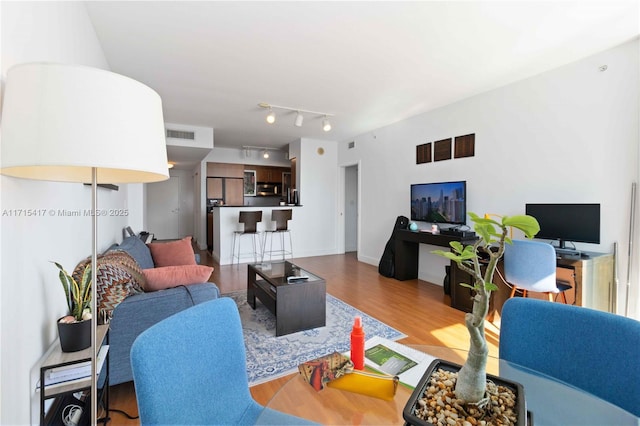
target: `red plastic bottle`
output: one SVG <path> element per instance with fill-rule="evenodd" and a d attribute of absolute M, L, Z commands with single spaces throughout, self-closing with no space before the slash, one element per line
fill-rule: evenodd
<path fill-rule="evenodd" d="M 350 336 L 351 340 L 351 360 L 353 363 L 355 369 L 362 370 L 364 369 L 364 357 L 365 335 L 362 325 L 362 320 L 360 316 L 355 316 L 353 328 Z"/>

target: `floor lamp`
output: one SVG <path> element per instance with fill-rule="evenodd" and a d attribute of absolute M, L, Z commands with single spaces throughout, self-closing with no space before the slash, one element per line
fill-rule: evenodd
<path fill-rule="evenodd" d="M 91 422 L 97 423 L 96 329 L 97 325 L 96 279 L 97 241 L 97 184 L 146 183 L 168 179 L 167 157 L 161 101 L 159 95 L 148 87 L 130 78 L 107 71 L 88 67 L 47 63 L 28 63 L 14 66 L 7 73 L 1 128 L 2 132 L 0 173 L 19 178 L 65 182 L 91 183 L 92 201 L 92 329 Z"/>

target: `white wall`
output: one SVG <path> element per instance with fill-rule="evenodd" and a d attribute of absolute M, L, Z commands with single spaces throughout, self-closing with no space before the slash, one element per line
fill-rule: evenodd
<path fill-rule="evenodd" d="M 294 236 L 295 245 L 294 250 L 295 257 L 300 257 L 333 254 L 341 252 L 338 242 L 343 241 L 338 234 L 338 222 L 340 197 L 344 197 L 344 192 L 339 190 L 338 183 L 339 170 L 338 165 L 338 143 L 330 141 L 323 141 L 304 138 L 293 143 L 290 149 L 290 158 L 297 157 L 297 168 L 296 177 L 300 203 L 303 207 L 294 210 L 296 226 L 296 230 L 304 235 Z"/>
<path fill-rule="evenodd" d="M 621 275 L 618 311 L 624 310 L 623 282 L 626 277 L 631 184 L 638 180 L 639 96 L 639 44 L 636 40 L 575 63 L 367 133 L 340 144 L 338 159 L 341 164 L 351 164 L 360 161 L 362 185 L 360 216 L 362 228 L 359 259 L 377 265 L 398 215 L 409 216 L 409 188 L 412 183 L 467 180 L 468 211 L 479 213 L 522 214 L 526 202 L 601 203 L 601 244 L 576 244 L 583 250 L 612 252 L 614 241 L 619 243 L 618 271 Z M 416 145 L 470 133 L 476 134 L 474 157 L 416 165 Z M 444 274 L 445 261 L 430 254 L 433 247 L 421 245 L 419 278 L 441 284 Z M 633 312 L 638 317 L 638 261 L 636 252 L 633 278 Z M 347 143 L 355 140 L 355 149 L 347 149 Z M 598 67 L 607 64 L 608 71 L 600 72 Z"/>
<path fill-rule="evenodd" d="M 37 361 L 57 337 L 55 320 L 66 313 L 66 306 L 55 268 L 49 261 L 56 260 L 70 269 L 91 253 L 91 217 L 64 217 L 58 210 L 82 210 L 91 208 L 91 188 L 80 184 L 31 181 L 2 176 L 0 180 L 1 265 L 0 310 L 0 425 L 20 425 L 39 422 L 37 417 L 31 418 L 31 400 L 35 386 L 33 375 Z M 105 69 L 109 67 L 82 2 L 1 2 L 2 47 L 2 85 L 6 77 L 7 69 L 16 63 L 42 61 L 85 65 Z M 123 227 L 130 223 L 137 226 L 142 221 L 142 208 L 141 185 L 133 185 L 133 193 L 129 193 L 127 185 L 120 185 L 120 191 L 98 189 L 98 208 L 125 208 L 129 210 L 129 217 L 100 217 L 98 233 L 98 249 L 103 250 L 113 243 L 121 240 Z M 19 209 L 33 209 L 38 212 L 36 216 L 28 216 Z"/>

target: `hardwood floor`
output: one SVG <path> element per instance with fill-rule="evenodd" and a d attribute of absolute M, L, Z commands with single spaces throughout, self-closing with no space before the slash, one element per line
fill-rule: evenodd
<path fill-rule="evenodd" d="M 468 334 L 464 324 L 464 313 L 449 306 L 450 302 L 449 297 L 445 295 L 441 286 L 417 280 L 401 281 L 384 277 L 378 274 L 377 267 L 357 261 L 355 252 L 349 254 L 301 258 L 293 260 L 296 264 L 325 278 L 327 285 L 327 292 L 353 306 L 406 334 L 407 338 L 400 340 L 400 343 L 443 346 L 462 349 L 468 349 Z M 220 266 L 214 263 L 212 257 L 205 251 L 201 251 L 201 263 L 214 266 L 214 272 L 210 280 L 218 285 L 222 294 L 246 289 L 247 272 L 246 265 L 234 266 Z M 137 416 L 137 408 L 133 383 L 126 383 L 111 387 L 110 402 L 111 409 L 123 410 L 129 414 Z M 271 397 L 288 378 L 286 377 L 255 386 L 251 388 L 252 395 L 260 404 L 266 404 Z M 498 337 L 499 330 L 493 324 L 486 322 L 486 332 L 490 354 L 497 357 Z M 131 420 L 122 414 L 115 411 L 110 411 L 111 425 L 139 425 L 139 420 Z"/>

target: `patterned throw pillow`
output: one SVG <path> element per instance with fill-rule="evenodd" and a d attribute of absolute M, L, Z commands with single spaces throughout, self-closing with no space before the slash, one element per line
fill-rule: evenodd
<path fill-rule="evenodd" d="M 110 251 L 105 254 L 98 256 L 97 262 L 98 266 L 96 271 L 97 275 L 97 285 L 93 286 L 97 293 L 97 305 L 98 315 L 97 320 L 99 324 L 104 324 L 109 322 L 117 305 L 129 295 L 143 292 L 143 288 L 146 283 L 143 272 L 135 261 L 130 255 L 123 251 Z M 87 264 L 91 263 L 91 257 L 80 262 L 76 267 L 73 273 L 75 279 L 79 279 Z"/>

